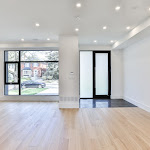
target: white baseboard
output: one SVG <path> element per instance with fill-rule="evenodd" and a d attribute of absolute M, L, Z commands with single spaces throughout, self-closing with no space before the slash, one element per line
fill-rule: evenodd
<path fill-rule="evenodd" d="M 139 107 L 140 108 L 145 110 L 146 111 L 150 112 L 150 106 L 148 106 L 139 102 L 138 102 L 135 100 L 131 98 L 125 96 L 124 99 L 125 100 Z"/>
<path fill-rule="evenodd" d="M 79 108 L 79 102 L 73 103 L 59 102 L 59 108 Z"/>
<path fill-rule="evenodd" d="M 111 95 L 111 99 L 123 99 L 123 96 L 115 96 Z"/>
<path fill-rule="evenodd" d="M 29 95 L 31 96 L 27 95 L 23 96 L 24 95 L 19 95 L 17 96 L 0 96 L 0 101 L 11 101 L 9 102 L 13 101 L 11 102 L 15 101 L 22 102 L 24 101 L 29 102 L 35 102 L 37 101 L 40 102 L 38 101 L 43 102 L 41 101 L 45 102 L 43 101 L 50 102 L 59 102 L 59 96 L 49 96 L 35 95 Z"/>

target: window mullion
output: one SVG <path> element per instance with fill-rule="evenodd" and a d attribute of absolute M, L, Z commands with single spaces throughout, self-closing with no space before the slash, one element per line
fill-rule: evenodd
<path fill-rule="evenodd" d="M 21 95 L 21 85 L 20 87 L 21 83 L 21 79 L 20 81 L 21 75 L 21 66 L 20 68 L 21 61 L 20 63 L 21 58 L 20 51 L 19 52 L 19 59 L 18 70 L 18 74 L 19 86 L 19 95 Z"/>

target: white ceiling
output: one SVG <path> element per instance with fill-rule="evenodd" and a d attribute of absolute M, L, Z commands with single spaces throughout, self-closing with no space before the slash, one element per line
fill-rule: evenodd
<path fill-rule="evenodd" d="M 80 44 L 93 44 L 93 40 L 98 40 L 97 44 L 104 45 L 109 45 L 111 40 L 118 40 L 130 31 L 125 30 L 127 26 L 131 26 L 133 28 L 140 24 L 150 16 L 150 11 L 147 10 L 150 6 L 150 0 L 79 0 L 82 4 L 82 8 L 76 8 L 77 0 L 0 0 L 0 43 L 9 42 L 21 42 L 20 39 L 23 38 L 26 40 L 23 42 L 35 42 L 37 41 L 32 39 L 38 39 L 38 42 L 46 42 L 46 38 L 51 38 L 51 42 L 58 42 L 58 38 L 60 34 L 78 34 Z M 116 13 L 115 8 L 118 4 L 122 8 Z M 40 22 L 40 27 L 35 27 L 36 22 Z M 77 33 L 73 30 L 78 27 L 80 31 Z M 106 25 L 108 29 L 103 31 L 102 27 Z M 81 19 L 75 19 L 78 15 Z"/>

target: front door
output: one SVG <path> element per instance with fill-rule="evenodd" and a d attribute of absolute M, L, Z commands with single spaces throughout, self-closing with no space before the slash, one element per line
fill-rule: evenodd
<path fill-rule="evenodd" d="M 100 52 L 94 51 L 93 54 L 93 98 L 110 98 L 110 83 L 111 85 L 110 78 L 110 70 L 111 72 L 110 65 L 110 52 L 106 51 L 98 51 Z"/>
<path fill-rule="evenodd" d="M 80 98 L 110 98 L 111 92 L 111 70 L 110 51 L 80 51 Z"/>

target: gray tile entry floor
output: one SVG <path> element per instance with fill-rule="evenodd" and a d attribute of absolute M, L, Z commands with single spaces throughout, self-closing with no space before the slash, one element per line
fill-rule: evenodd
<path fill-rule="evenodd" d="M 114 100 L 108 99 L 80 99 L 80 108 L 101 108 L 116 107 L 138 107 L 122 99 L 112 99 Z"/>

